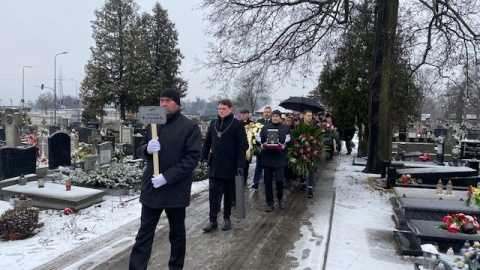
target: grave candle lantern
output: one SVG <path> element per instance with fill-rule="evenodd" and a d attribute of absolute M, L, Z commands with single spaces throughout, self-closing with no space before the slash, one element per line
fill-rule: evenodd
<path fill-rule="evenodd" d="M 436 186 L 436 190 L 438 195 L 442 195 L 443 191 L 443 184 L 441 180 L 439 179 L 437 184 Z"/>
<path fill-rule="evenodd" d="M 38 181 L 38 187 L 40 188 L 44 188 L 45 184 L 45 179 L 42 177 L 43 178 L 39 178 Z"/>

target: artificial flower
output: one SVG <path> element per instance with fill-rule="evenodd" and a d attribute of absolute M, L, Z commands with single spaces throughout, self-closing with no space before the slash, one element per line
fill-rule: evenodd
<path fill-rule="evenodd" d="M 466 215 L 463 213 L 455 213 L 457 214 L 453 214 L 445 216 L 442 219 L 443 224 L 438 227 L 446 230 L 451 233 L 463 233 L 462 228 L 462 226 L 466 226 L 468 223 L 472 223 L 473 227 L 475 231 L 479 231 L 480 227 L 478 222 L 476 216 Z"/>

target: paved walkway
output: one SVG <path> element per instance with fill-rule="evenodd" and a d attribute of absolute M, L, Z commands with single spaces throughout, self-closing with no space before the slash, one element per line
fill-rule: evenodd
<path fill-rule="evenodd" d="M 193 196 L 191 206 L 187 208 L 187 252 L 184 269 L 288 269 L 308 265 L 309 269 L 325 269 L 323 264 L 326 260 L 332 209 L 335 194 L 333 184 L 337 163 L 336 159 L 332 161 L 322 161 L 316 177 L 316 185 L 314 189 L 314 198 L 308 199 L 306 193 L 299 192 L 299 181 L 295 181 L 292 187 L 285 191 L 286 209 L 280 210 L 277 203 L 273 212 L 265 212 L 265 197 L 263 183 L 258 190 L 250 189 L 253 169 L 251 165 L 249 182 L 245 192 L 247 217 L 241 220 L 232 215 L 232 229 L 224 232 L 220 228 L 213 232 L 207 234 L 202 231 L 208 220 L 208 191 L 202 192 Z M 40 269 L 128 269 L 128 259 L 140 221 L 134 221 L 125 226 L 68 253 L 59 259 L 44 264 Z M 168 241 L 168 227 L 166 217 L 162 215 L 155 238 L 152 257 L 148 269 L 166 269 L 170 251 L 170 245 Z M 315 217 L 315 224 L 311 224 L 311 217 Z M 223 221 L 219 219 L 219 227 Z"/>

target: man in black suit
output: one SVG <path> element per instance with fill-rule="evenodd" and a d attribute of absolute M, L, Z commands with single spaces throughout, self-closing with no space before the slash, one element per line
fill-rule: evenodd
<path fill-rule="evenodd" d="M 208 160 L 209 172 L 209 185 L 210 221 L 202 230 L 206 232 L 210 232 L 214 229 L 218 228 L 217 215 L 220 210 L 222 197 L 223 195 L 224 203 L 224 210 L 223 214 L 224 220 L 223 231 L 229 230 L 231 227 L 230 217 L 233 197 L 233 189 L 235 182 L 235 175 L 243 175 L 246 161 L 246 152 L 248 146 L 245 129 L 244 125 L 233 116 L 232 102 L 226 98 L 218 102 L 218 117 L 210 123 L 202 150 L 202 160 Z"/>

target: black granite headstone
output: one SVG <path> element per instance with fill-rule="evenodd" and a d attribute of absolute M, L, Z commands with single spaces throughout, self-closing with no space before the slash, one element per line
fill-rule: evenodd
<path fill-rule="evenodd" d="M 7 148 L 0 148 L 0 180 L 6 179 L 19 176 L 24 173 L 24 175 L 36 172 L 36 154 L 37 152 L 36 147 L 31 147 L 24 149 L 5 147 Z"/>
<path fill-rule="evenodd" d="M 100 137 L 100 131 L 96 129 L 84 127 L 83 127 L 78 130 L 79 143 L 80 142 L 88 143 L 92 143 L 93 142 L 89 141 L 89 138 L 94 137 Z"/>
<path fill-rule="evenodd" d="M 56 133 L 54 132 L 60 131 L 60 126 L 55 126 L 51 125 L 53 126 L 49 126 L 49 133 L 50 135 Z"/>
<path fill-rule="evenodd" d="M 460 157 L 461 159 L 465 159 L 480 158 L 480 142 L 470 142 L 462 141 L 461 144 L 461 150 Z"/>
<path fill-rule="evenodd" d="M 5 141 L 6 139 L 5 127 L 4 125 L 0 125 L 0 141 Z"/>
<path fill-rule="evenodd" d="M 138 153 L 138 150 L 143 139 L 143 136 L 133 136 L 133 159 L 138 159 L 142 156 Z"/>
<path fill-rule="evenodd" d="M 61 132 L 57 132 L 48 137 L 48 145 L 49 145 L 48 149 L 49 169 L 54 169 L 60 166 L 67 166 L 71 165 L 71 152 L 70 137 L 68 134 Z"/>
<path fill-rule="evenodd" d="M 466 139 L 473 140 L 480 140 L 480 129 L 467 129 L 466 138 Z"/>
<path fill-rule="evenodd" d="M 434 128 L 434 132 L 433 130 L 435 136 L 437 137 L 441 137 L 445 138 L 446 137 L 448 133 L 448 129 L 444 128 L 436 128 L 435 130 Z"/>

